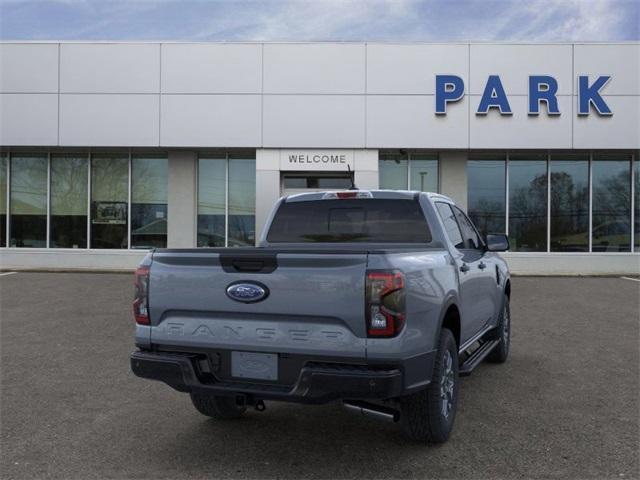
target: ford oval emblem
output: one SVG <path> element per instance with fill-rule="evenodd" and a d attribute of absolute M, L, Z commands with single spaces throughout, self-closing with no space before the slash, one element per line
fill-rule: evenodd
<path fill-rule="evenodd" d="M 268 296 L 269 292 L 268 288 L 264 285 L 256 282 L 245 282 L 241 281 L 230 284 L 227 288 L 226 291 L 227 296 L 233 300 L 245 303 L 254 303 L 263 300 Z"/>

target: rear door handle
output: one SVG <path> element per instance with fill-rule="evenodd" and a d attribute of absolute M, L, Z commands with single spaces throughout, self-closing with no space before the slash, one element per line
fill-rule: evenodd
<path fill-rule="evenodd" d="M 463 263 L 460 267 L 460 271 L 462 272 L 466 272 L 470 270 L 470 267 L 465 263 Z"/>
<path fill-rule="evenodd" d="M 478 266 L 481 270 L 484 270 L 487 266 L 484 262 L 480 262 Z"/>

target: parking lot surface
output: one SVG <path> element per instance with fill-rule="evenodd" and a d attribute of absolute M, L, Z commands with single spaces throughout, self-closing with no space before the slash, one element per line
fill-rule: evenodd
<path fill-rule="evenodd" d="M 339 405 L 309 406 L 268 402 L 266 412 L 251 411 L 241 421 L 217 422 L 195 412 L 188 397 L 160 383 L 138 379 L 129 371 L 129 354 L 133 349 L 133 321 L 131 317 L 132 275 L 117 274 L 19 273 L 0 277 L 1 417 L 1 478 L 61 478 L 70 479 L 119 478 L 457 478 L 637 478 L 639 474 L 639 322 L 640 282 L 616 278 L 513 278 L 512 299 L 512 341 L 510 361 L 503 365 L 482 364 L 470 377 L 462 379 L 456 427 L 448 443 L 438 447 L 413 444 L 404 439 L 398 426 L 355 416 Z"/>

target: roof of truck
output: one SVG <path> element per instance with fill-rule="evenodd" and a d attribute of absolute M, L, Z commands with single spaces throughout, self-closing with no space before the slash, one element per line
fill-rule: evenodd
<path fill-rule="evenodd" d="M 418 195 L 423 194 L 433 200 L 439 199 L 454 202 L 450 198 L 440 194 L 432 192 L 425 192 L 406 190 L 383 190 L 379 189 L 375 190 L 358 189 L 356 190 L 330 190 L 317 192 L 301 193 L 291 195 L 284 197 L 284 201 L 289 202 L 297 202 L 319 200 L 325 198 L 325 195 L 338 192 L 364 192 L 371 193 L 373 198 L 388 199 L 410 199 L 414 198 Z"/>

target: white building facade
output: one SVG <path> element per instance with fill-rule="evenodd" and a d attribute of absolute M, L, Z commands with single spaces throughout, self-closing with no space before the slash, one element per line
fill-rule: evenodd
<path fill-rule="evenodd" d="M 360 189 L 382 188 L 439 191 L 464 206 L 482 233 L 507 232 L 513 249 L 505 255 L 513 271 L 522 274 L 640 274 L 640 160 L 640 43 L 530 44 L 248 43 L 26 43 L 0 42 L 0 268 L 4 269 L 132 269 L 151 247 L 247 246 L 255 244 L 272 205 L 281 195 L 303 191 L 348 188 L 352 179 Z"/>

